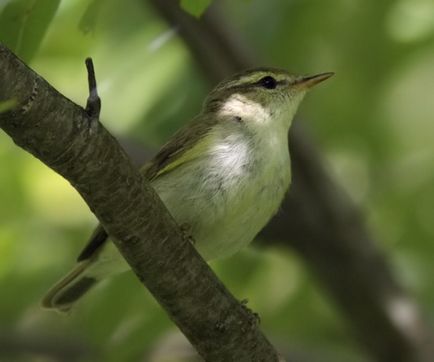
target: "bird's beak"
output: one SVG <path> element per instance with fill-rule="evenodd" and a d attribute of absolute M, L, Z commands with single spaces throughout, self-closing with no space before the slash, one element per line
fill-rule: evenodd
<path fill-rule="evenodd" d="M 329 78 L 335 74 L 334 72 L 326 72 L 328 73 L 323 73 L 311 76 L 304 76 L 300 78 L 294 82 L 294 86 L 307 90 L 311 88 L 315 85 Z"/>

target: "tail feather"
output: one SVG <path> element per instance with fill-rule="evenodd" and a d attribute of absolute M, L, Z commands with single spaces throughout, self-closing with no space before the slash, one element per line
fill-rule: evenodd
<path fill-rule="evenodd" d="M 109 242 L 99 246 L 93 253 L 91 257 L 87 259 L 79 261 L 73 269 L 50 289 L 42 301 L 42 307 L 50 309 L 55 309 L 65 312 L 69 310 L 75 302 L 79 300 L 84 295 L 95 285 L 100 281 L 106 278 L 129 270 L 129 266 L 124 259 L 119 253 L 113 243 Z"/>
<path fill-rule="evenodd" d="M 74 302 L 75 302 L 79 299 L 97 283 L 99 279 L 89 275 L 88 270 L 92 260 L 84 260 L 86 261 L 79 262 L 72 271 L 54 285 L 46 294 L 41 303 L 44 308 L 51 309 L 56 309 L 60 311 L 65 312 L 69 310 Z"/>

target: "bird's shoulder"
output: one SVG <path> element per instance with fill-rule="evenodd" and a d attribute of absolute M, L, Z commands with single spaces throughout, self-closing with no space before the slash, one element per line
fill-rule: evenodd
<path fill-rule="evenodd" d="M 162 147 L 152 160 L 143 166 L 141 170 L 147 179 L 151 180 L 174 169 L 179 166 L 200 156 L 207 146 L 208 140 L 208 136 L 213 127 L 217 122 L 214 118 L 204 115 L 199 115 L 175 133 Z"/>

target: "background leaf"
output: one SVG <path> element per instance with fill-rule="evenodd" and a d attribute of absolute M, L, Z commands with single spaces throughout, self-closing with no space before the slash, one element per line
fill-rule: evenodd
<path fill-rule="evenodd" d="M 187 12 L 196 17 L 200 17 L 210 4 L 211 4 L 212 0 L 181 0 L 180 4 L 183 9 Z"/>
<path fill-rule="evenodd" d="M 60 0 L 15 0 L 7 4 L 0 15 L 0 41 L 3 42 L 25 61 L 29 61 L 32 59 L 39 47 L 60 3 Z"/>
<path fill-rule="evenodd" d="M 80 20 L 79 25 L 79 29 L 85 34 L 89 33 L 94 31 L 100 10 L 101 6 L 104 3 L 100 0 L 92 0 L 89 4 Z"/>

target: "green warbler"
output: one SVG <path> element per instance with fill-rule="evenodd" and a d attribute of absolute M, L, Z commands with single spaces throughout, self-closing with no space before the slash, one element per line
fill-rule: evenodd
<path fill-rule="evenodd" d="M 200 114 L 171 138 L 161 149 L 153 159 L 142 168 L 143 173 L 156 191 L 177 223 L 191 235 L 195 246 L 205 260 L 229 256 L 248 244 L 277 211 L 290 184 L 291 174 L 287 135 L 293 118 L 302 99 L 312 86 L 329 78 L 334 73 L 324 73 L 312 76 L 294 76 L 283 70 L 267 68 L 259 68 L 238 74 L 218 85 L 207 98 Z M 66 311 L 93 286 L 104 278 L 128 270 L 129 266 L 119 253 L 102 226 L 98 226 L 91 239 L 78 258 L 76 266 L 62 279 L 49 290 L 42 303 L 44 307 Z"/>

